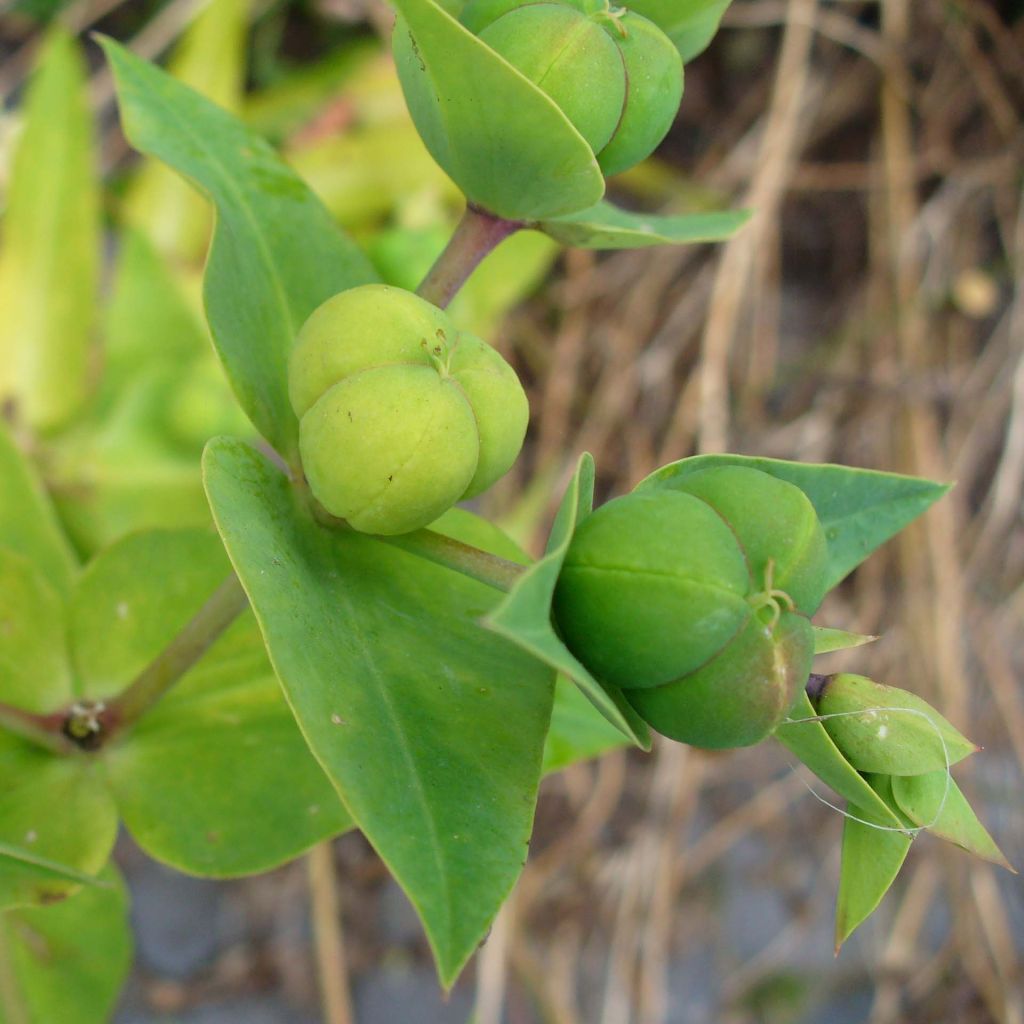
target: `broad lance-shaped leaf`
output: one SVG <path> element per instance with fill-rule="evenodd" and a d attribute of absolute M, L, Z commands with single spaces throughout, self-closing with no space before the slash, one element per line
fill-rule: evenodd
<path fill-rule="evenodd" d="M 1016 872 L 979 820 L 962 792 L 947 771 L 939 770 L 916 776 L 892 776 L 891 783 L 893 797 L 899 808 L 915 826 L 924 828 L 936 835 L 986 860 Z"/>
<path fill-rule="evenodd" d="M 638 248 L 660 245 L 678 245 L 720 241 L 730 238 L 749 220 L 750 212 L 745 210 L 700 212 L 678 215 L 641 214 L 624 210 L 604 201 L 590 208 L 568 215 L 541 221 L 537 227 L 566 246 L 603 250 Z"/>
<path fill-rule="evenodd" d="M 900 819 L 847 760 L 836 746 L 821 722 L 817 720 L 817 712 L 804 691 L 790 710 L 787 721 L 777 728 L 774 737 L 835 792 L 847 800 L 850 805 L 861 807 L 860 816 L 887 827 L 901 827 Z"/>
<path fill-rule="evenodd" d="M 218 0 L 201 9 L 176 48 L 168 66 L 171 75 L 226 110 L 236 114 L 240 106 L 245 82 L 245 56 L 250 0 Z M 167 167 L 155 161 L 146 161 L 132 182 L 122 208 L 126 222 L 142 230 L 159 250 L 175 261 L 191 263 L 200 257 L 208 242 L 211 219 L 208 203 Z"/>
<path fill-rule="evenodd" d="M 584 453 L 565 493 L 549 538 L 545 555 L 520 576 L 507 596 L 485 619 L 485 625 L 572 680 L 607 720 L 636 745 L 646 750 L 651 747 L 650 730 L 615 687 L 599 683 L 568 649 L 553 628 L 551 614 L 552 599 L 565 556 L 578 523 L 590 513 L 593 500 L 594 466 L 592 457 Z"/>
<path fill-rule="evenodd" d="M 847 809 L 849 816 L 845 821 L 843 834 L 840 878 L 837 899 L 835 941 L 837 951 L 853 932 L 878 906 L 895 879 L 911 845 L 911 837 L 897 829 L 875 827 L 865 823 L 873 817 L 852 804 Z"/>
<path fill-rule="evenodd" d="M 323 205 L 263 139 L 246 128 L 240 121 L 109 39 L 102 42 L 115 76 L 125 133 L 134 147 L 166 162 L 208 194 L 218 213 L 204 281 L 206 311 L 215 343 L 239 402 L 263 436 L 289 461 L 297 460 L 297 423 L 287 396 L 287 362 L 296 332 L 314 309 L 333 294 L 376 279 L 371 266 L 351 240 L 337 229 Z"/>
<path fill-rule="evenodd" d="M 555 103 L 542 91 L 432 0 L 393 0 L 399 15 L 393 38 L 396 65 L 409 110 L 429 152 L 472 202 L 504 218 L 533 221 L 590 207 L 604 196 L 604 180 L 590 147 Z"/>
<path fill-rule="evenodd" d="M 6 547 L 29 559 L 57 592 L 65 596 L 70 588 L 75 568 L 75 558 L 40 480 L 4 425 L 0 423 L 0 520 L 0 547 Z"/>
<path fill-rule="evenodd" d="M 814 626 L 814 651 L 816 655 L 859 647 L 874 642 L 879 637 L 853 633 L 833 628 L 820 626 Z"/>
<path fill-rule="evenodd" d="M 552 703 L 553 672 L 477 624 L 496 599 L 489 588 L 363 535 L 324 529 L 311 518 L 282 474 L 244 443 L 220 438 L 209 445 L 203 460 L 206 486 L 218 527 L 255 611 L 275 669 L 309 745 L 334 784 L 355 821 L 386 862 L 420 914 L 444 984 L 450 985 L 485 933 L 525 862 Z"/>
<path fill-rule="evenodd" d="M 849 674 L 839 674 L 826 678 L 816 697 L 817 713 L 822 716 L 824 727 L 838 748 L 858 771 L 894 775 L 917 775 L 945 769 L 979 750 L 924 700 L 909 692 L 874 682 L 866 677 Z"/>
<path fill-rule="evenodd" d="M 544 748 L 543 769 L 545 775 L 562 770 L 571 764 L 598 756 L 608 751 L 628 745 L 629 741 L 620 729 L 610 724 L 578 687 L 564 676 L 559 675 L 556 681 L 551 721 Z M 456 507 L 450 510 L 439 520 L 431 525 L 431 529 L 525 566 L 531 563 L 529 556 L 501 529 L 489 521 Z"/>
<path fill-rule="evenodd" d="M 759 470 L 800 487 L 813 504 L 826 535 L 829 559 L 828 589 L 836 585 L 875 550 L 925 511 L 949 490 L 948 485 L 913 477 L 830 464 L 820 465 L 728 454 L 694 456 L 662 467 L 639 483 L 636 490 L 658 487 L 674 488 L 687 476 L 698 471 L 720 465 L 737 465 Z"/>
<path fill-rule="evenodd" d="M 17 416 L 38 430 L 51 431 L 61 427 L 82 404 L 90 386 L 90 352 L 99 270 L 99 198 L 84 61 L 76 41 L 62 29 L 53 29 L 45 44 L 25 102 L 25 125 L 18 144 L 3 218 L 0 266 L 0 404 L 13 404 Z"/>
<path fill-rule="evenodd" d="M 128 898 L 126 888 L 116 871 L 110 866 L 103 872 L 102 885 L 85 890 L 55 906 L 14 910 L 0 915 L 0 1024 L 92 1024 L 109 1019 L 131 964 L 132 939 L 128 919 Z"/>

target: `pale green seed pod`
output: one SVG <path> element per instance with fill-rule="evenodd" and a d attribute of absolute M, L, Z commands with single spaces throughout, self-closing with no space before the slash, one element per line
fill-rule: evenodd
<path fill-rule="evenodd" d="M 405 533 L 426 526 L 459 500 L 482 492 L 509 469 L 518 454 L 527 428 L 528 403 L 515 373 L 494 349 L 478 338 L 459 331 L 444 312 L 411 293 L 379 284 L 344 291 L 323 304 L 304 325 L 290 360 L 289 390 L 293 407 L 300 420 L 299 445 L 303 468 L 313 494 L 325 509 L 360 531 L 385 535 Z"/>

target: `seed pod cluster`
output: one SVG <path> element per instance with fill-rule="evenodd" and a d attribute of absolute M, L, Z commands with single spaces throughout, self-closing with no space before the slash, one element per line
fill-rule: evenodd
<path fill-rule="evenodd" d="M 582 522 L 570 546 L 555 594 L 554 615 L 566 643 L 599 680 L 614 684 L 649 725 L 671 738 L 705 748 L 729 748 L 754 744 L 769 735 L 784 717 L 809 676 L 814 644 L 809 618 L 823 599 L 826 585 L 826 541 L 812 504 L 799 488 L 754 469 L 727 466 L 695 472 L 670 490 L 641 491 L 610 501 Z"/>
<path fill-rule="evenodd" d="M 363 532 L 385 535 L 403 534 L 427 525 L 458 501 L 482 493 L 511 467 L 521 447 L 528 420 L 528 403 L 515 372 L 492 347 L 468 332 L 459 331 L 446 313 L 410 292 L 382 285 L 369 285 L 342 292 L 321 305 L 303 326 L 289 364 L 289 395 L 300 424 L 300 455 L 311 491 L 326 510 Z"/>
<path fill-rule="evenodd" d="M 606 176 L 624 171 L 649 155 L 664 137 L 676 116 L 683 91 L 683 69 L 679 52 L 668 36 L 649 19 L 625 8 L 611 6 L 607 0 L 560 0 L 524 3 L 520 0 L 471 0 L 461 14 L 462 23 L 552 98 L 590 146 Z"/>

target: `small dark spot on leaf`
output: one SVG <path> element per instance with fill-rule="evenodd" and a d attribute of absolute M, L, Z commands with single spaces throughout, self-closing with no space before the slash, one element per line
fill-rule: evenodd
<path fill-rule="evenodd" d="M 212 830 L 205 832 L 205 838 L 208 843 L 213 844 L 218 844 L 221 840 L 221 833 L 217 831 Z"/>

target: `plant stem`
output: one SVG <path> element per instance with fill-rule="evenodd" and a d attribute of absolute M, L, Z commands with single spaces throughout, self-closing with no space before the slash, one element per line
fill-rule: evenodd
<path fill-rule="evenodd" d="M 507 592 L 527 567 L 431 530 L 424 528 L 405 534 L 390 536 L 368 534 L 376 541 L 402 550 L 466 576 L 502 592 Z M 345 520 L 331 515 L 312 496 L 307 495 L 313 515 L 321 525 L 337 531 L 355 531 Z"/>
<path fill-rule="evenodd" d="M 316 963 L 325 1024 L 353 1024 L 354 1020 L 349 990 L 345 950 L 331 841 L 327 840 L 313 847 L 308 854 L 307 861 Z"/>
<path fill-rule="evenodd" d="M 424 278 L 417 290 L 417 295 L 442 308 L 446 307 L 481 261 L 506 238 L 523 226 L 520 222 L 507 220 L 481 210 L 468 204 L 466 209 L 446 247 Z"/>
<path fill-rule="evenodd" d="M 190 669 L 248 606 L 248 599 L 237 576 L 232 572 L 196 614 L 157 657 L 102 711 L 100 718 L 108 730 L 121 728 L 134 722 L 166 693 L 182 675 Z"/>
<path fill-rule="evenodd" d="M 62 734 L 61 729 L 66 716 L 64 712 L 42 715 L 32 713 L 4 704 L 0 704 L 0 728 L 5 730 L 46 749 L 54 753 L 65 754 L 75 749 L 73 744 Z"/>
<path fill-rule="evenodd" d="M 422 529 L 412 533 L 395 536 L 380 536 L 375 539 L 462 574 L 502 592 L 508 592 L 527 567 L 428 529 Z"/>

